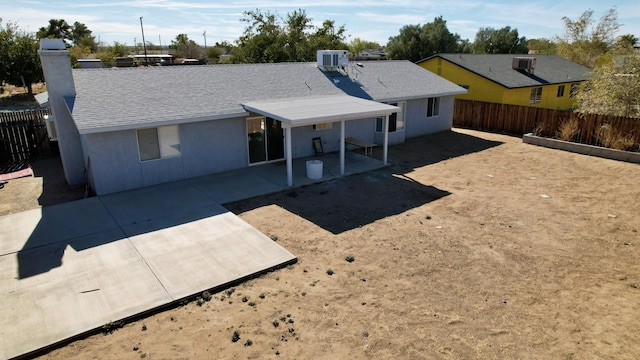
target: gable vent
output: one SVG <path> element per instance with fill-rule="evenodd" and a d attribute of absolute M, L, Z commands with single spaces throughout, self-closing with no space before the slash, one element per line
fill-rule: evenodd
<path fill-rule="evenodd" d="M 512 63 L 512 68 L 515 70 L 521 70 L 526 71 L 530 74 L 533 74 L 536 64 L 536 58 L 532 57 L 514 57 Z"/>

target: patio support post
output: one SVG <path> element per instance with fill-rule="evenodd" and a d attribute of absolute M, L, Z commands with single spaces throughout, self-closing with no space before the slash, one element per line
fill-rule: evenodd
<path fill-rule="evenodd" d="M 343 119 L 340 123 L 341 125 L 340 146 L 340 174 L 344 176 L 345 170 L 345 122 Z"/>
<path fill-rule="evenodd" d="M 285 127 L 286 158 L 287 176 L 287 186 L 293 186 L 292 161 L 292 153 L 291 136 L 292 130 L 291 132 L 291 127 Z"/>
<path fill-rule="evenodd" d="M 389 115 L 384 116 L 384 122 L 383 127 L 384 131 L 383 150 L 383 164 L 387 166 L 388 148 L 388 138 L 389 134 L 388 127 L 389 119 Z"/>

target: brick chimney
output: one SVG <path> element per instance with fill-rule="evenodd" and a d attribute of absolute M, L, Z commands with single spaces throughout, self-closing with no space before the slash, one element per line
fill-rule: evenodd
<path fill-rule="evenodd" d="M 61 158 L 67 183 L 73 187 L 80 186 L 86 184 L 86 175 L 84 158 L 81 144 L 80 135 L 75 124 L 71 113 L 75 99 L 76 92 L 73 78 L 69 53 L 62 39 L 41 39 L 38 53 L 40 57 L 56 131 Z"/>

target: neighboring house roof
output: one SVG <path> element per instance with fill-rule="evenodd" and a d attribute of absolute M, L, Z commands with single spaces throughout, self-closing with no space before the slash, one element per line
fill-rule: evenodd
<path fill-rule="evenodd" d="M 38 103 L 41 108 L 45 108 L 49 106 L 49 99 L 48 92 L 46 91 L 35 95 L 34 97 L 35 99 Z"/>
<path fill-rule="evenodd" d="M 530 55 L 508 54 L 437 54 L 431 57 L 419 61 L 418 64 L 436 57 L 444 59 L 476 74 L 508 88 L 516 88 L 585 81 L 591 69 L 587 67 L 570 61 L 556 55 Z M 536 58 L 536 65 L 533 74 L 529 74 L 525 71 L 513 70 L 512 65 L 513 57 L 521 57 Z"/>
<path fill-rule="evenodd" d="M 316 63 L 292 63 L 126 68 L 98 69 L 75 69 L 73 75 L 77 94 L 72 109 L 74 120 L 80 133 L 102 132 L 242 116 L 248 114 L 242 103 L 293 98 L 342 95 L 346 94 L 380 102 L 460 94 L 466 92 L 462 88 L 408 61 L 380 61 L 359 66 L 350 63 L 347 69 L 348 76 L 335 72 L 330 73 L 318 69 Z"/>

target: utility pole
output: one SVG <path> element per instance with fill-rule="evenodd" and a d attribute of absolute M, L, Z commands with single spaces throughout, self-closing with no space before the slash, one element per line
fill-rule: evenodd
<path fill-rule="evenodd" d="M 143 24 L 142 21 L 143 17 L 141 15 L 140 20 L 141 28 L 142 32 L 143 44 L 145 58 L 145 62 L 147 66 L 148 64 L 148 59 L 147 55 L 146 44 L 144 34 Z"/>
<path fill-rule="evenodd" d="M 162 50 L 161 35 L 158 35 L 159 39 L 160 53 L 161 54 L 163 53 Z"/>
<path fill-rule="evenodd" d="M 203 32 L 204 40 L 204 45 L 205 51 L 207 46 L 206 39 L 206 31 Z"/>

